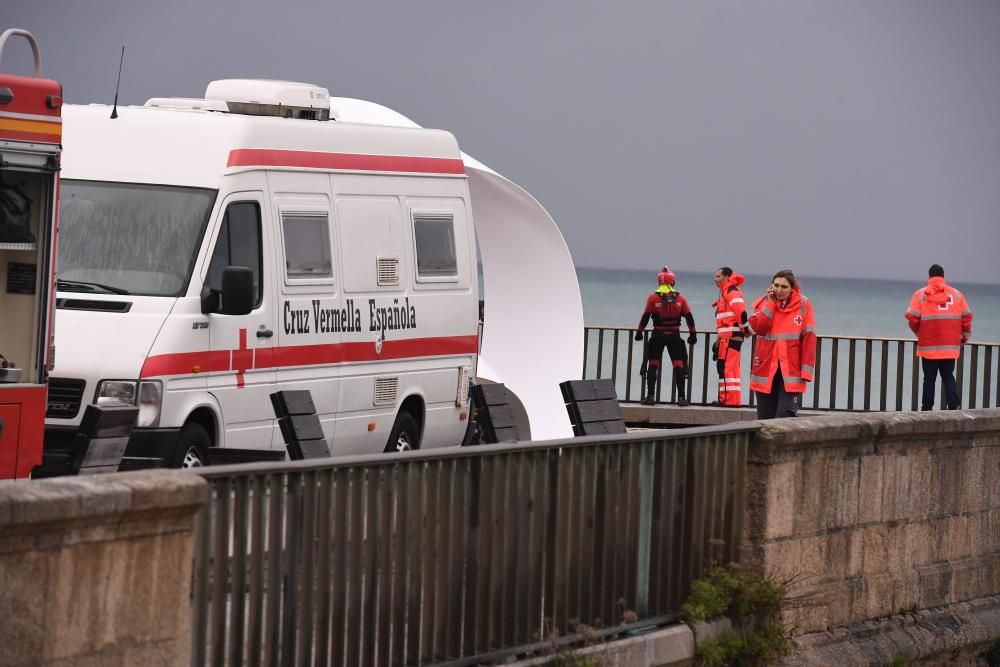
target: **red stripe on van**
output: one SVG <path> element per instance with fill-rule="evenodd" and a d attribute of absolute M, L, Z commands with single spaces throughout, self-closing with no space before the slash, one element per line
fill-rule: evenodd
<path fill-rule="evenodd" d="M 231 367 L 231 352 L 227 350 L 215 351 L 180 353 L 158 355 L 147 357 L 140 372 L 140 378 L 153 377 L 163 375 L 187 375 L 199 373 L 228 371 Z"/>
<path fill-rule="evenodd" d="M 345 362 L 357 362 L 468 354 L 475 354 L 478 350 L 478 336 L 472 335 L 387 341 L 383 343 L 381 354 L 376 354 L 374 342 L 287 346 L 255 349 L 253 368 L 258 369 L 339 364 Z M 165 354 L 148 357 L 140 373 L 141 378 L 169 375 L 188 375 L 207 372 L 223 372 L 233 370 L 232 353 L 239 350 Z"/>
<path fill-rule="evenodd" d="M 426 173 L 465 175 L 464 163 L 461 159 L 403 156 L 355 154 L 269 149 L 234 149 L 229 154 L 228 167 L 299 167 L 319 169 L 365 171 Z"/>

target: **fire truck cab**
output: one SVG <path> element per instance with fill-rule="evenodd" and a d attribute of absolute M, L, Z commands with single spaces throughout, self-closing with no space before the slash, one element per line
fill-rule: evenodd
<path fill-rule="evenodd" d="M 0 37 L 0 68 L 6 43 L 17 36 L 26 39 L 34 55 L 34 76 L 21 76 L 0 72 L 0 479 L 28 478 L 33 467 L 42 462 L 48 369 L 52 360 L 52 334 L 54 283 L 54 241 L 57 222 L 61 135 L 62 88 L 58 82 L 41 78 L 39 50 L 34 35 L 24 30 L 8 29 Z"/>

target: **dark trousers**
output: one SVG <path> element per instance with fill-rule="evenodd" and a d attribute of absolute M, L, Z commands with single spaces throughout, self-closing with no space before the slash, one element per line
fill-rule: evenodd
<path fill-rule="evenodd" d="M 676 387 L 678 399 L 685 399 L 685 385 L 688 358 L 687 349 L 679 333 L 665 334 L 654 331 L 650 338 L 649 356 L 646 379 L 647 383 L 647 396 L 654 396 L 657 378 L 662 361 L 664 348 L 668 352 L 673 368 L 673 380 Z M 661 387 L 662 391 L 667 387 Z"/>
<path fill-rule="evenodd" d="M 780 365 L 772 380 L 771 393 L 756 392 L 757 400 L 757 416 L 759 420 L 789 417 L 795 417 L 801 404 L 802 393 L 785 391 Z"/>
<path fill-rule="evenodd" d="M 943 384 L 948 409 L 960 409 L 961 402 L 954 374 L 956 359 L 932 359 L 922 358 L 922 368 L 924 376 L 921 409 L 925 411 L 932 410 L 935 396 L 937 377 L 940 373 Z"/>

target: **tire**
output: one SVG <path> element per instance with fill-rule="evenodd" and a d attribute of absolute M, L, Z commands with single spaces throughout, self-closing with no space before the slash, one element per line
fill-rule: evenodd
<path fill-rule="evenodd" d="M 409 412 L 404 410 L 399 413 L 395 421 L 385 448 L 385 453 L 392 453 L 419 449 L 420 443 L 420 429 L 416 418 Z"/>
<path fill-rule="evenodd" d="M 205 428 L 200 424 L 193 422 L 189 422 L 181 429 L 171 463 L 171 468 L 186 468 L 201 467 L 207 465 L 207 452 L 211 445 L 211 440 Z"/>

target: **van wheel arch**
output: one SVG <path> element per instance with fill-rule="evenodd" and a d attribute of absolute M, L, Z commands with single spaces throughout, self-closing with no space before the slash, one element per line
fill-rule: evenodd
<path fill-rule="evenodd" d="M 192 413 L 185 422 L 178 436 L 177 444 L 171 461 L 171 467 L 180 468 L 198 467 L 208 464 L 208 450 L 217 445 L 217 428 L 214 414 L 208 408 L 199 408 Z"/>
<path fill-rule="evenodd" d="M 387 453 L 420 449 L 424 424 L 425 410 L 423 400 L 417 395 L 411 395 L 404 400 L 397 414 L 384 451 Z"/>

